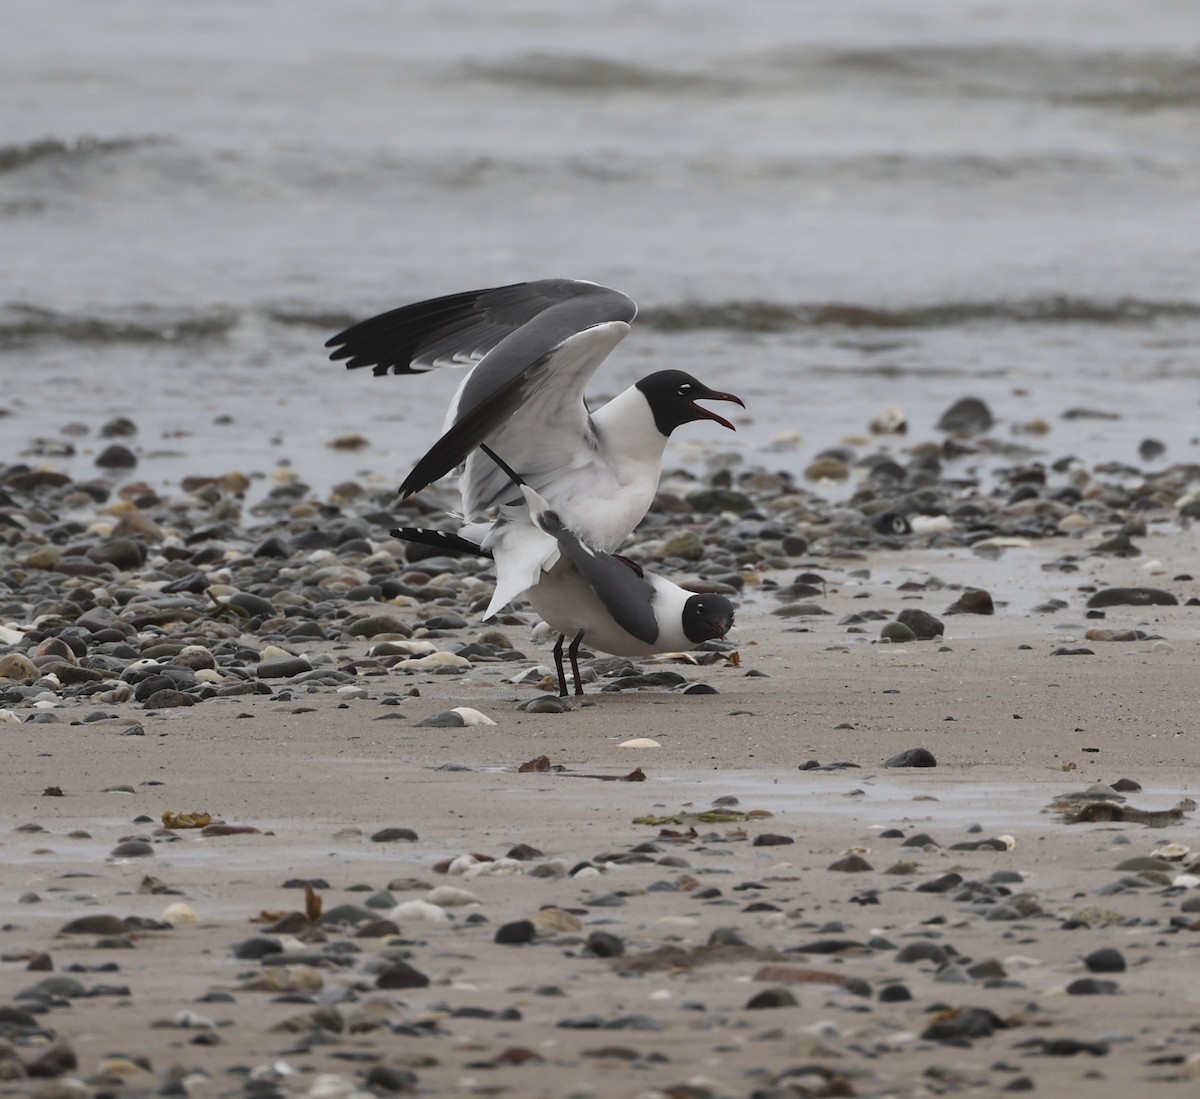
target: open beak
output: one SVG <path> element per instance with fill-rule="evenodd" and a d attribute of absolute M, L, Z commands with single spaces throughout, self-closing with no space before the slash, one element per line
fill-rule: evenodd
<path fill-rule="evenodd" d="M 732 620 L 718 619 L 711 622 L 711 626 L 717 634 L 719 638 L 723 640 L 728 632 L 733 626 Z"/>
<path fill-rule="evenodd" d="M 695 410 L 697 419 L 708 419 L 718 423 L 730 430 L 736 430 L 733 424 L 720 415 L 695 403 L 695 400 L 720 400 L 735 403 L 745 409 L 744 402 L 737 396 L 731 393 L 710 390 L 706 390 L 695 397 L 690 406 Z"/>

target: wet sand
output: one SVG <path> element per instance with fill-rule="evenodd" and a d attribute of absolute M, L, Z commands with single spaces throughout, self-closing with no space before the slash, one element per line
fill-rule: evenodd
<path fill-rule="evenodd" d="M 1070 579 L 1042 568 L 1072 544 L 1059 539 L 990 560 L 968 551 L 882 552 L 820 566 L 830 582 L 820 617 L 779 618 L 764 587 L 739 601 L 740 667 L 672 667 L 717 689 L 717 695 L 591 694 L 564 714 L 524 714 L 515 705 L 537 691 L 503 682 L 495 665 L 455 677 L 399 673 L 362 678 L 368 694 L 343 701 L 329 691 L 217 699 L 181 711 L 118 707 L 115 721 L 6 728 L 2 909 L 5 1000 L 46 975 L 24 971 L 21 951 L 44 952 L 88 987 L 119 986 L 54 1007 L 40 1018 L 77 1057 L 77 1070 L 56 1080 L 6 1084 L 21 1093 L 68 1094 L 74 1077 L 96 1092 L 182 1087 L 189 1094 L 339 1094 L 410 1086 L 435 1094 L 592 1095 L 904 1095 L 1033 1087 L 1038 1093 L 1112 1095 L 1193 1093 L 1200 1051 L 1190 953 L 1198 940 L 1181 902 L 1194 893 L 1189 856 L 1112 894 L 1099 891 L 1138 876 L 1116 865 L 1169 843 L 1195 843 L 1194 813 L 1166 829 L 1125 822 L 1067 825 L 1045 807 L 1060 794 L 1127 777 L 1142 785 L 1127 804 L 1161 810 L 1196 792 L 1188 764 L 1197 630 L 1194 607 L 1111 608 L 1101 625 L 1151 634 L 1142 641 L 1089 643 L 1094 655 L 1050 655 L 1084 642 L 1083 584 L 1155 584 L 1188 599 L 1189 535 L 1148 535 L 1141 559 L 1096 560 Z M 470 891 L 479 904 L 446 908 L 446 925 L 399 919 L 396 935 L 363 939 L 349 925 L 274 934 L 300 969 L 234 957 L 231 949 L 306 904 L 288 879 L 315 880 L 325 913 L 393 884 L 397 903 L 446 885 Z M 919 606 L 941 616 L 957 592 L 897 593 L 899 582 L 932 576 L 991 589 L 998 614 L 947 616 L 944 640 L 893 646 L 837 623 L 858 608 Z M 157 919 L 177 901 L 193 909 L 197 922 L 124 934 L 133 949 L 98 949 L 96 934 L 59 935 L 67 921 L 89 914 Z M 1017 872 L 1004 888 L 1027 906 L 1007 920 L 987 917 L 1007 897 L 918 891 L 948 873 L 987 883 L 998 870 Z M 1080 959 L 1103 946 L 1119 949 L 1129 969 L 1093 978 L 1116 981 L 1115 994 L 1069 995 L 1065 987 L 1089 974 Z M 259 832 L 221 836 L 155 831 L 163 811 L 201 811 Z M 552 905 L 575 915 L 528 944 L 497 945 L 496 930 Z M 542 853 L 496 873 L 439 874 L 438 863 L 468 852 L 500 860 L 517 843 Z M 372 967 L 385 951 L 408 959 L 429 986 L 381 990 Z M 496 725 L 414 729 L 421 718 L 461 704 L 483 711 Z M 726 796 L 771 816 L 711 823 L 694 818 Z M 935 754 L 937 768 L 883 768 L 887 756 L 919 745 Z M 988 1018 L 992 1033 L 922 1037 L 964 1018 Z M 154 854 L 126 860 L 108 855 L 123 837 L 149 837 Z M 624 954 L 600 958 L 585 947 L 595 930 L 619 936 Z M 934 943 L 948 956 L 907 964 L 895 959 L 908 943 Z M 952 843 L 1011 836 L 1012 850 L 951 851 Z M 753 995 L 786 988 L 795 1005 L 748 1010 Z M 845 873 L 829 867 L 853 849 L 870 868 Z M 517 765 L 544 754 L 558 771 L 517 774 Z M 1051 592 L 1071 604 L 1053 615 L 1031 612 Z M 415 830 L 417 841 L 370 839 L 390 826 Z M 170 896 L 139 891 L 146 874 L 166 883 Z M 912 999 L 881 1002 L 889 984 L 903 984 Z M 385 708 L 380 699 L 413 686 L 421 693 Z M 1052 1055 L 1056 1038 L 1084 1044 L 1072 1055 Z M 649 861 L 614 862 L 650 841 Z M 856 768 L 802 771 L 807 760 Z M 940 846 L 901 846 L 923 832 Z M 756 847 L 763 833 L 795 842 Z M 621 747 L 645 736 L 658 748 Z M 646 781 L 618 781 L 640 766 Z"/>

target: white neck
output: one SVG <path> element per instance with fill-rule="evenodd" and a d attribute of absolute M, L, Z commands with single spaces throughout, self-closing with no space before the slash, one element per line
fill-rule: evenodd
<path fill-rule="evenodd" d="M 659 467 L 668 439 L 657 428 L 652 411 L 643 393 L 635 386 L 631 386 L 595 412 L 592 417 L 604 457 L 615 467 L 632 462 L 641 463 L 652 462 Z M 657 483 L 657 468 L 654 477 Z"/>

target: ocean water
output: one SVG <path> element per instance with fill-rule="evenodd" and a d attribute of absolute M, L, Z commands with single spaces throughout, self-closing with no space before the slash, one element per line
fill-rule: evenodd
<path fill-rule="evenodd" d="M 383 2 L 45 3 L 9 0 L 0 50 L 0 454 L 89 474 L 101 424 L 119 414 L 135 420 L 142 476 L 151 481 L 237 469 L 265 476 L 286 463 L 318 491 L 349 475 L 397 482 L 433 440 L 456 377 L 375 377 L 328 362 L 323 341 L 347 323 L 413 299 L 547 275 L 588 278 L 629 292 L 643 307 L 634 331 L 595 377 L 596 396 L 610 395 L 649 370 L 679 366 L 748 400 L 736 438 L 699 424 L 684 429 L 669 461 L 698 462 L 712 446 L 793 471 L 889 406 L 902 408 L 920 439 L 954 398 L 983 396 L 999 420 L 995 435 L 1055 456 L 1137 463 L 1138 441 L 1153 436 L 1168 445 L 1161 463 L 1200 460 L 1200 5 L 1190 0 L 889 0 L 680 4 L 663 0 Z M 370 441 L 359 451 L 332 450 L 328 441 L 356 432 Z M 1018 433 L 1035 417 L 1051 424 L 1043 437 Z M 1108 413 L 1105 418 L 1063 418 L 1078 407 Z"/>

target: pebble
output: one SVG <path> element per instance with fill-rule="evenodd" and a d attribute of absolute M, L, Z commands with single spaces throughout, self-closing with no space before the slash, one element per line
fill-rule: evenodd
<path fill-rule="evenodd" d="M 1093 609 L 1117 606 L 1127 606 L 1178 605 L 1178 597 L 1164 590 L 1144 587 L 1118 587 L 1102 589 L 1091 596 L 1087 601 L 1086 606 Z"/>
<path fill-rule="evenodd" d="M 905 626 L 920 640 L 930 640 L 943 636 L 945 627 L 943 622 L 935 616 L 918 608 L 905 608 L 897 616 L 895 621 Z"/>
<path fill-rule="evenodd" d="M 938 766 L 935 757 L 927 748 L 912 748 L 896 754 L 885 760 L 883 766 L 888 768 L 915 767 L 927 768 Z"/>
<path fill-rule="evenodd" d="M 418 970 L 403 960 L 396 959 L 388 962 L 376 975 L 375 984 L 378 989 L 398 989 L 421 988 L 427 987 L 430 983 L 429 978 Z"/>
<path fill-rule="evenodd" d="M 284 678 L 293 678 L 304 673 L 312 671 L 312 666 L 305 657 L 286 655 L 262 660 L 257 666 L 256 673 L 259 679 Z"/>
<path fill-rule="evenodd" d="M 912 629 L 903 623 L 896 621 L 891 621 L 884 624 L 880 632 L 880 638 L 896 643 L 907 643 L 917 640 L 917 635 Z"/>
<path fill-rule="evenodd" d="M 953 604 L 946 609 L 945 614 L 967 614 L 990 615 L 994 614 L 994 603 L 990 593 L 982 589 L 968 589 Z"/>
<path fill-rule="evenodd" d="M 957 400 L 943 412 L 937 423 L 938 430 L 950 432 L 960 432 L 973 435 L 984 434 L 991 429 L 995 421 L 989 407 L 983 400 L 973 397 L 965 397 Z"/>
<path fill-rule="evenodd" d="M 536 938 L 537 929 L 532 920 L 522 919 L 501 925 L 495 932 L 494 941 L 499 944 L 510 945 L 517 945 L 531 943 Z"/>

